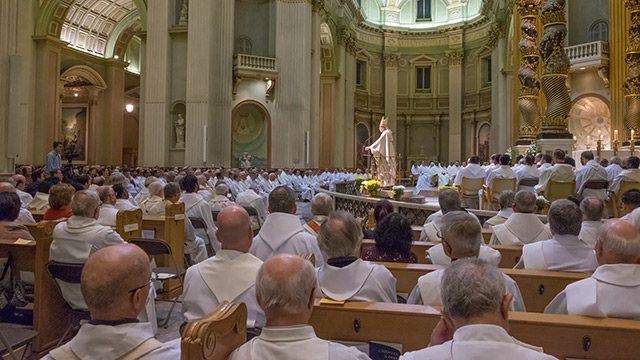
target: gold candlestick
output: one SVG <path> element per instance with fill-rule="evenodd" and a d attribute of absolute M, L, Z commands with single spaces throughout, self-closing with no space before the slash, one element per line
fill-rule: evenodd
<path fill-rule="evenodd" d="M 597 156 L 600 157 L 601 155 L 602 145 L 602 141 L 600 138 L 597 142 L 597 149 L 596 147 L 597 152 Z"/>
<path fill-rule="evenodd" d="M 618 156 L 619 141 L 617 139 L 612 142 L 612 147 L 614 156 Z"/>
<path fill-rule="evenodd" d="M 633 156 L 634 156 L 635 144 L 633 140 L 630 143 L 630 155 Z"/>

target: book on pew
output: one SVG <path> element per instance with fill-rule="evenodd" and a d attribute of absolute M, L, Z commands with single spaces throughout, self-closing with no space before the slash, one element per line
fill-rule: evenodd
<path fill-rule="evenodd" d="M 370 359 L 375 360 L 398 360 L 402 353 L 402 344 L 385 342 L 373 341 L 369 343 L 348 341 L 333 340 L 336 342 L 346 346 L 355 347 L 362 352 L 369 356 Z"/>

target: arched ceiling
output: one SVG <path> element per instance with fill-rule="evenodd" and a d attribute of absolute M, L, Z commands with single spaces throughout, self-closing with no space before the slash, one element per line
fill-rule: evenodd
<path fill-rule="evenodd" d="M 118 27 L 118 23 L 137 10 L 134 0 L 76 0 L 70 6 L 67 12 L 60 34 L 60 39 L 69 43 L 69 46 L 88 53 L 103 57 L 110 56 L 107 45 L 111 36 L 114 35 L 120 37 L 121 34 L 112 34 Z"/>

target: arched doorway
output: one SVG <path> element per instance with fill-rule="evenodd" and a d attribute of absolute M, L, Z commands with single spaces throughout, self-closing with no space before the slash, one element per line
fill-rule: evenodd
<path fill-rule="evenodd" d="M 574 103 L 569 115 L 569 131 L 576 137 L 577 149 L 587 149 L 587 136 L 589 136 L 589 144 L 591 148 L 595 148 L 599 130 L 603 138 L 602 145 L 605 150 L 611 147 L 611 115 L 608 103 L 598 96 L 591 94 L 577 99 Z"/>
<path fill-rule="evenodd" d="M 233 167 L 268 169 L 270 164 L 270 117 L 268 112 L 264 106 L 257 102 L 248 100 L 239 104 L 232 110 L 232 147 L 231 151 L 232 155 L 231 163 Z"/>

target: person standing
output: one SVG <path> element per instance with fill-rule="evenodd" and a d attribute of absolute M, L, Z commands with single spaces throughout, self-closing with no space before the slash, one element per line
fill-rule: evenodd
<path fill-rule="evenodd" d="M 395 185 L 396 169 L 396 160 L 395 145 L 392 132 L 388 127 L 387 119 L 383 117 L 380 122 L 379 129 L 382 135 L 375 142 L 368 147 L 365 148 L 365 151 L 371 151 L 375 160 L 377 168 L 377 177 L 380 182 L 382 187 L 387 187 Z"/>
<path fill-rule="evenodd" d="M 61 154 L 63 150 L 63 146 L 62 142 L 54 141 L 53 144 L 53 148 L 47 155 L 46 168 L 49 173 L 53 173 L 54 171 L 62 168 L 62 163 Z"/>

